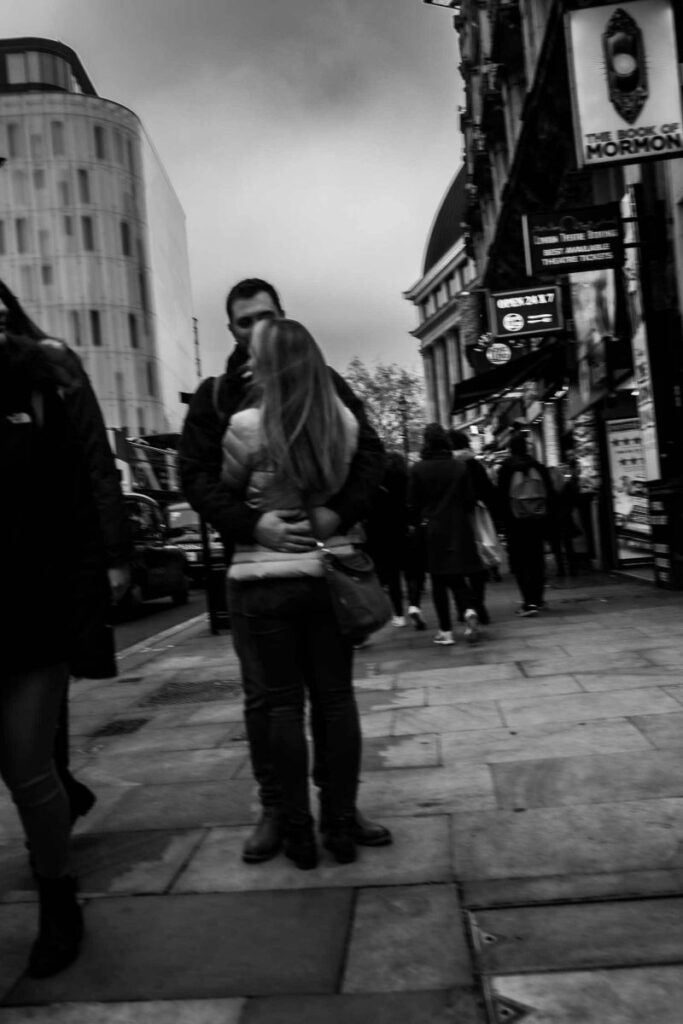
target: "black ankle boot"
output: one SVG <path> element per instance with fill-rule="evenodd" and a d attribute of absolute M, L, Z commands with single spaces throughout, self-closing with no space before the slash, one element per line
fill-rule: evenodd
<path fill-rule="evenodd" d="M 329 827 L 324 836 L 323 843 L 324 847 L 330 851 L 338 863 L 342 864 L 351 863 L 357 859 L 356 842 L 354 838 L 355 820 L 353 814 L 341 817 L 333 817 L 329 822 Z"/>
<path fill-rule="evenodd" d="M 247 863 L 260 863 L 272 858 L 278 854 L 282 845 L 282 813 L 279 808 L 271 807 L 265 807 L 256 827 L 244 843 L 242 855 L 243 861 Z"/>
<path fill-rule="evenodd" d="M 36 877 L 38 888 L 40 908 L 40 931 L 32 948 L 26 973 L 31 978 L 45 978 L 53 975 L 69 966 L 78 956 L 83 933 L 83 921 L 82 912 L 76 898 L 76 882 L 69 875 L 61 878 L 51 879 Z"/>
<path fill-rule="evenodd" d="M 318 862 L 318 853 L 316 845 L 312 818 L 301 824 L 286 823 L 284 834 L 284 852 L 287 857 L 294 862 L 296 866 L 302 870 L 309 870 L 315 868 Z"/>
<path fill-rule="evenodd" d="M 69 803 L 70 817 L 72 826 L 80 816 L 84 816 L 89 813 L 96 801 L 96 796 L 85 784 L 70 776 L 69 781 L 64 783 Z"/>

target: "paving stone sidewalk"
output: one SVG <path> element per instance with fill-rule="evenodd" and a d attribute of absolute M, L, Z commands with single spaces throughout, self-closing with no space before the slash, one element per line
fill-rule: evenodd
<path fill-rule="evenodd" d="M 75 830 L 73 859 L 85 907 L 87 933 L 80 961 L 54 979 L 31 981 L 21 975 L 36 925 L 36 907 L 17 816 L 4 791 L 0 795 L 0 1022 L 67 1024 L 503 1024 L 611 1024 L 652 1024 L 679 1020 L 683 985 L 683 595 L 622 578 L 588 574 L 549 588 L 547 609 L 536 619 L 515 618 L 516 593 L 509 579 L 489 587 L 493 624 L 479 645 L 433 646 L 434 616 L 426 602 L 429 631 L 387 627 L 356 655 L 355 678 L 365 737 L 360 807 L 392 827 L 394 846 L 362 850 L 355 865 L 339 866 L 324 852 L 317 870 L 301 873 L 282 856 L 256 867 L 241 863 L 240 848 L 258 812 L 242 721 L 239 673 L 229 634 L 212 638 L 201 621 L 123 657 L 118 680 L 74 683 L 72 694 L 72 743 L 76 773 L 97 791 L 97 805 Z"/>

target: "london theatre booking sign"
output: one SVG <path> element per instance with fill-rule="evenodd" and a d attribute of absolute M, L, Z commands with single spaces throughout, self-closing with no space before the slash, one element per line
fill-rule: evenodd
<path fill-rule="evenodd" d="M 578 166 L 583 167 L 604 166 L 683 156 L 683 116 L 674 13 L 671 0 L 624 0 L 620 3 L 569 11 L 565 18 L 574 131 Z"/>
<path fill-rule="evenodd" d="M 569 274 L 583 271 L 615 268 L 623 264 L 623 231 L 619 205 L 615 202 L 592 207 L 523 215 L 522 222 L 527 275 L 531 277 L 546 275 Z"/>

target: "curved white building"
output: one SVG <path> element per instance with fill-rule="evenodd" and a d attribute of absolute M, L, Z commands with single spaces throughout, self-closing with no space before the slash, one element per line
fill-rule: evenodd
<path fill-rule="evenodd" d="M 62 44 L 36 37 L 0 41 L 0 156 L 6 160 L 0 172 L 0 275 L 21 299 L 27 311 L 42 328 L 72 344 L 82 357 L 101 403 L 107 426 L 135 435 L 175 432 L 180 428 L 184 412 L 178 392 L 193 390 L 196 384 L 191 295 L 184 212 L 138 117 L 126 107 L 98 96 L 75 52 Z"/>

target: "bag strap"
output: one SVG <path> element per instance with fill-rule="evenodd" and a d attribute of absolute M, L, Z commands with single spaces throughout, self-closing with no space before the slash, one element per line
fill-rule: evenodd
<path fill-rule="evenodd" d="M 225 374 L 221 374 L 213 377 L 212 392 L 212 404 L 217 417 L 222 424 L 224 418 L 219 401 L 220 389 L 224 380 Z"/>

